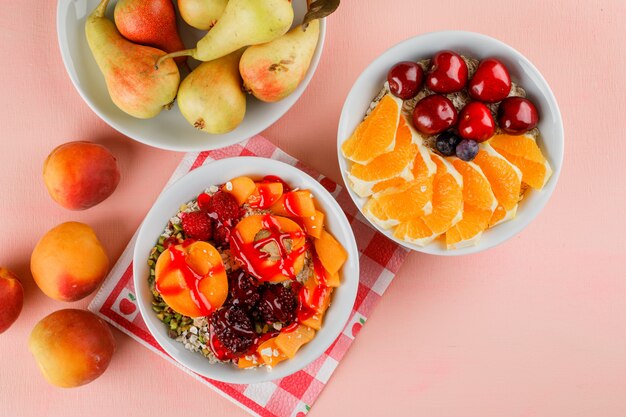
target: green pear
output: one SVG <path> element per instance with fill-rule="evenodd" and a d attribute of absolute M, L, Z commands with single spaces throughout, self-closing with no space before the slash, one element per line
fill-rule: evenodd
<path fill-rule="evenodd" d="M 246 107 L 246 96 L 242 89 L 242 82 L 238 69 L 239 60 L 243 51 L 239 50 L 216 60 L 202 63 L 187 76 L 181 84 L 178 93 L 178 105 L 182 114 L 188 122 L 198 129 L 211 134 L 222 134 L 233 130 L 241 123 L 245 115 Z"/>
<path fill-rule="evenodd" d="M 207 30 L 211 29 L 222 15 L 229 0 L 178 0 L 178 9 L 183 20 L 192 27 L 202 30 Z"/>
<path fill-rule="evenodd" d="M 229 0 L 224 12 L 213 28 L 197 43 L 195 48 L 171 53 L 158 60 L 157 67 L 164 59 L 182 56 L 190 56 L 201 61 L 210 61 L 225 56 L 246 46 L 269 42 L 281 36 L 287 32 L 293 23 L 294 13 L 291 0 Z"/>
<path fill-rule="evenodd" d="M 305 28 L 298 26 L 286 34 L 268 43 L 249 47 L 244 53 L 240 62 L 240 71 L 244 84 L 244 88 L 260 100 L 267 102 L 275 102 L 281 100 L 291 94 L 303 80 L 311 63 L 319 38 L 319 20 L 314 20 Z"/>
<path fill-rule="evenodd" d="M 168 58 L 158 69 L 153 65 L 159 57 L 165 56 L 165 52 L 155 48 L 137 45 L 126 40 L 119 32 L 113 22 L 104 16 L 109 0 L 103 0 L 87 19 L 85 27 L 87 40 L 92 53 L 104 77 L 111 98 L 115 105 L 128 114 L 135 117 L 145 119 L 155 117 L 165 107 L 169 107 L 175 98 L 180 80 L 179 70 L 175 62 Z"/>

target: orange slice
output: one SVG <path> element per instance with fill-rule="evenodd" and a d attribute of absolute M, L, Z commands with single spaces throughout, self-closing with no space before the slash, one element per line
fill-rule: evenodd
<path fill-rule="evenodd" d="M 375 158 L 366 165 L 355 163 L 352 166 L 348 175 L 352 188 L 359 196 L 364 197 L 373 194 L 373 187 L 380 182 L 396 178 L 401 178 L 408 181 L 414 178 L 411 171 L 413 161 L 418 151 L 417 146 L 413 141 L 413 136 L 404 116 L 401 116 L 396 134 L 395 145 L 394 149 L 390 152 L 384 153 Z"/>
<path fill-rule="evenodd" d="M 536 142 L 534 137 L 529 135 L 524 135 L 516 136 L 503 134 L 494 136 L 489 142 L 492 147 L 514 165 L 522 171 L 522 181 L 532 187 L 539 190 L 542 189 L 552 174 L 552 170 L 549 163 L 543 155 Z"/>
<path fill-rule="evenodd" d="M 520 170 L 497 152 L 487 143 L 481 143 L 479 151 L 473 162 L 480 167 L 483 173 L 487 178 L 491 186 L 493 192 L 498 202 L 498 206 L 494 212 L 488 226 L 492 227 L 502 222 L 513 218 L 516 212 L 520 194 L 522 174 Z"/>
<path fill-rule="evenodd" d="M 454 166 L 436 154 L 431 154 L 431 158 L 437 167 L 433 182 L 432 203 L 432 213 L 421 216 L 412 217 L 399 224 L 394 231 L 394 237 L 419 245 L 424 245 L 430 242 L 463 219 L 463 178 L 456 170 Z"/>
<path fill-rule="evenodd" d="M 498 204 L 488 180 L 478 166 L 471 162 L 466 162 L 456 158 L 451 158 L 450 161 L 463 178 L 463 218 L 446 232 L 446 244 L 448 249 L 462 248 L 476 244 L 479 240 L 484 230 L 488 228 L 489 222 Z"/>
<path fill-rule="evenodd" d="M 351 137 L 342 144 L 342 153 L 347 159 L 360 164 L 368 164 L 383 153 L 392 151 L 395 146 L 395 142 L 396 132 L 399 122 L 402 104 L 402 100 L 395 98 L 390 94 L 386 94 L 379 102 L 369 115 L 357 127 Z"/>

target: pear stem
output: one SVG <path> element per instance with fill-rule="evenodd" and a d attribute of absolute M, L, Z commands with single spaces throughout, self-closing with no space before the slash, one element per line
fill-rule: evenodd
<path fill-rule="evenodd" d="M 109 3 L 109 0 L 102 0 L 95 10 L 92 12 L 92 16 L 100 18 L 104 17 L 107 8 Z"/>
<path fill-rule="evenodd" d="M 158 69 L 160 64 L 165 60 L 169 58 L 174 58 L 182 56 L 193 56 L 195 49 L 186 49 L 188 50 L 184 50 L 171 53 L 165 55 L 160 57 L 156 62 L 155 65 L 155 69 L 159 70 Z M 105 0 L 103 1 L 107 1 L 109 0 Z"/>

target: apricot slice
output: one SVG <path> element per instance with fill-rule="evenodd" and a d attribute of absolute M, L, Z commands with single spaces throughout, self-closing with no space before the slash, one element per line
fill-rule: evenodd
<path fill-rule="evenodd" d="M 323 230 L 324 220 L 324 213 L 316 209 L 315 215 L 308 217 L 302 217 L 302 222 L 305 230 L 309 236 L 316 238 L 320 238 Z"/>
<path fill-rule="evenodd" d="M 327 285 L 334 288 L 338 287 L 341 285 L 341 281 L 339 272 L 338 272 L 334 274 L 328 274 L 326 278 L 327 280 Z"/>
<path fill-rule="evenodd" d="M 253 180 L 244 176 L 243 176 L 232 179 L 224 185 L 223 189 L 234 197 L 238 204 L 241 205 L 248 200 L 248 199 L 256 190 L 256 185 Z"/>
<path fill-rule="evenodd" d="M 283 194 L 283 184 L 279 182 L 256 182 L 256 188 L 252 194 L 248 198 L 248 203 L 251 207 L 256 208 L 265 209 L 273 205 Z"/>
<path fill-rule="evenodd" d="M 326 271 L 328 271 L 330 275 L 333 275 L 339 271 L 347 259 L 347 252 L 343 247 L 331 234 L 324 230 L 323 229 L 320 238 L 314 240 L 314 246 L 320 261 Z"/>
<path fill-rule="evenodd" d="M 300 190 L 296 191 L 291 191 L 282 195 L 270 208 L 273 213 L 278 215 L 290 217 L 308 217 L 315 216 L 316 212 L 313 194 L 307 190 Z"/>
<path fill-rule="evenodd" d="M 259 354 L 260 360 L 264 365 L 272 366 L 272 367 L 279 363 L 288 358 L 283 352 L 279 350 L 276 344 L 276 337 L 269 339 L 259 345 L 257 352 Z"/>
<path fill-rule="evenodd" d="M 311 341 L 315 334 L 315 330 L 305 325 L 299 325 L 296 329 L 290 332 L 280 333 L 275 339 L 275 344 L 279 350 L 289 358 L 293 358 L 299 349 L 305 344 Z"/>
<path fill-rule="evenodd" d="M 262 281 L 278 282 L 294 278 L 303 269 L 304 263 L 306 237 L 300 226 L 292 220 L 284 217 L 266 214 L 248 216 L 240 221 L 232 231 L 230 246 L 233 255 L 247 272 Z"/>
<path fill-rule="evenodd" d="M 255 362 L 249 359 L 245 356 L 241 356 L 237 361 L 237 364 L 238 368 L 243 369 L 253 367 L 259 364 L 257 363 L 259 362 Z"/>
<path fill-rule="evenodd" d="M 222 259 L 219 253 L 210 243 L 199 241 L 188 245 L 176 245 L 165 250 L 158 258 L 155 269 L 155 278 L 157 290 L 170 308 L 183 315 L 191 317 L 202 317 L 208 315 L 224 303 L 228 294 L 228 282 Z"/>

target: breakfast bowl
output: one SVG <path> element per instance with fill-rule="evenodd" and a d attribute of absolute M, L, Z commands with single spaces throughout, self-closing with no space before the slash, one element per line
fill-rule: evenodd
<path fill-rule="evenodd" d="M 373 61 L 359 76 L 345 100 L 338 127 L 338 158 L 342 176 L 351 197 L 359 209 L 375 228 L 402 246 L 422 253 L 449 256 L 477 253 L 502 243 L 521 232 L 539 213 L 546 204 L 555 189 L 563 161 L 564 145 L 563 123 L 557 102 L 548 84 L 534 65 L 519 52 L 502 42 L 482 34 L 459 31 L 443 31 L 419 35 L 393 46 Z M 464 184 L 472 183 L 457 168 L 466 169 L 488 188 L 490 212 L 481 221 L 481 231 L 457 245 L 460 225 L 473 192 L 464 193 Z M 361 176 L 378 157 L 398 154 L 401 127 L 408 133 L 407 145 L 417 147 L 416 156 L 388 183 L 381 181 L 380 189 L 355 177 L 355 172 Z M 469 90 L 476 70 L 486 58 L 494 58 L 508 70 L 508 88 L 501 98 L 483 103 Z M 466 62 L 465 79 L 455 91 L 436 91 L 439 74 L 431 76 L 433 56 L 455 57 Z M 511 96 L 526 97 L 520 101 L 533 103 L 539 121 L 523 132 L 504 131 L 503 100 L 512 103 Z M 404 61 L 409 61 L 407 68 L 421 65 L 424 83 L 418 81 L 410 98 L 401 98 L 402 91 L 391 92 L 388 75 L 391 68 Z M 418 118 L 413 109 L 430 95 L 443 97 L 452 109 L 446 125 L 436 131 L 425 123 L 423 105 Z M 383 109 L 375 115 L 377 107 L 385 101 L 387 112 L 398 120 L 387 125 L 391 136 L 383 134 L 377 137 L 394 137 L 393 142 L 383 142 L 379 152 L 367 161 L 365 149 L 358 156 L 355 143 L 363 149 L 373 141 L 356 143 L 364 137 L 370 126 L 384 129 Z M 508 150 L 519 142 L 530 145 L 542 175 L 532 189 L 526 182 L 532 183 L 527 167 L 508 153 L 501 150 L 502 145 Z M 470 103 L 485 109 L 491 122 L 490 134 L 475 141 L 469 135 L 477 132 L 466 129 L 472 114 L 465 111 Z M 509 206 L 498 184 L 504 179 L 490 171 L 495 162 L 485 163 L 487 156 L 503 166 L 502 172 L 511 172 L 515 201 Z M 422 158 L 420 164 L 433 165 L 427 175 L 434 175 L 435 181 L 420 187 L 414 198 L 406 192 L 418 178 L 418 157 Z M 453 220 L 450 214 L 443 228 L 443 199 L 452 200 L 454 195 L 459 209 Z M 449 174 L 447 180 L 457 184 L 456 189 L 437 187 L 437 176 L 440 171 L 442 176 L 438 184 L 444 184 L 444 175 Z M 427 201 L 412 212 L 414 202 L 421 198 L 419 191 L 431 194 Z M 452 142 L 447 148 L 442 144 L 446 139 Z M 390 166 L 381 159 L 377 165 Z"/>
<path fill-rule="evenodd" d="M 295 167 L 275 160 L 256 157 L 237 157 L 219 160 L 195 169 L 167 188 L 159 197 L 147 215 L 137 235 L 133 258 L 134 284 L 140 311 L 148 329 L 165 352 L 192 371 L 208 378 L 230 383 L 255 383 L 282 378 L 301 370 L 321 355 L 333 343 L 345 326 L 354 305 L 359 279 L 359 265 L 357 248 L 349 222 L 333 197 L 321 184 Z M 293 291 L 298 304 L 290 323 L 282 319 L 269 320 L 265 306 L 261 306 L 268 291 L 284 292 L 288 288 Z M 236 317 L 235 310 L 244 311 L 253 324 L 233 324 L 238 330 L 255 325 L 254 341 L 240 349 L 222 336 L 231 337 L 232 333 L 218 333 L 224 328 L 219 320 Z M 313 276 L 319 285 L 315 290 L 322 289 L 318 266 L 331 288 L 320 314 L 300 316 L 309 307 L 306 289 Z M 274 239 L 267 230 L 253 229 L 252 225 L 261 217 L 274 225 L 262 226 L 275 234 L 274 227 L 280 227 L 282 235 L 274 240 L 287 254 L 277 250 L 277 258 L 268 258 L 265 241 Z M 331 267 L 321 253 L 331 253 L 317 244 L 332 234 L 337 250 L 344 253 L 343 261 L 330 273 Z M 242 197 L 246 184 L 256 184 L 258 191 L 264 186 L 279 187 L 283 195 L 260 192 L 268 202 L 258 215 L 251 208 L 259 194 L 249 191 Z M 322 222 L 312 227 L 302 216 L 304 203 L 295 201 L 295 195 L 315 202 L 315 214 L 324 213 Z M 219 217 L 224 213 L 227 198 L 245 202 L 238 211 L 249 210 L 234 224 Z M 190 226 L 191 213 L 203 218 L 208 212 L 214 226 L 213 236 L 200 237 L 197 225 Z M 184 268 L 192 268 L 198 281 L 190 285 L 187 272 L 178 264 L 173 281 L 169 281 L 175 254 L 185 252 Z M 305 338 L 287 358 L 278 337 Z M 240 297 L 240 279 L 252 280 L 261 295 Z M 313 262 L 306 261 L 295 279 L 296 269 L 288 265 L 287 259 L 296 259 L 290 264 L 294 266 L 305 249 Z M 218 235 L 223 222 L 231 226 L 230 243 L 221 244 Z M 293 273 L 293 280 L 281 279 L 266 280 L 268 271 L 275 276 Z M 224 354 L 226 349 L 247 351 L 236 358 Z M 186 313 L 201 307 L 203 302 L 212 312 Z M 190 349 L 188 342 L 195 344 L 201 335 L 204 343 L 196 349 Z M 208 262 L 207 270 L 200 272 L 198 259 Z M 288 246 L 283 232 L 297 230 L 299 235 L 290 234 Z M 262 258 L 253 259 L 252 251 L 265 251 Z M 299 284 L 303 270 L 309 274 L 305 283 Z M 280 216 L 277 207 L 288 208 Z M 330 275 L 334 271 L 335 283 L 330 283 Z M 252 298 L 254 307 L 244 307 Z M 278 306 L 289 304 L 281 298 Z M 210 252 L 220 255 L 210 259 Z M 245 234 L 255 237 L 246 241 Z M 307 241 L 301 240 L 305 230 Z M 189 292 L 181 293 L 185 285 Z M 178 235 L 182 229 L 184 237 Z M 186 283 L 181 284 L 183 275 Z"/>
<path fill-rule="evenodd" d="M 209 134 L 195 128 L 187 122 L 180 112 L 176 101 L 171 109 L 161 111 L 156 117 L 149 119 L 139 119 L 125 113 L 113 103 L 108 93 L 104 78 L 97 65 L 88 45 L 85 33 L 85 23 L 87 18 L 99 3 L 99 0 L 59 0 L 57 8 L 57 34 L 62 58 L 71 81 L 82 98 L 98 116 L 116 130 L 137 141 L 158 148 L 182 152 L 207 150 L 225 147 L 254 136 L 269 127 L 285 114 L 301 96 L 312 78 L 321 57 L 325 36 L 325 19 L 320 20 L 318 42 L 309 67 L 304 78 L 291 94 L 279 101 L 268 103 L 260 101 L 247 94 L 245 118 L 233 131 L 221 134 Z M 186 47 L 192 47 L 206 32 L 197 30 L 188 25 L 178 16 L 178 30 Z M 294 16 L 293 27 L 300 24 L 306 12 L 306 1 L 293 1 Z M 113 10 L 117 0 L 112 0 L 108 7 L 106 16 L 113 20 Z M 190 58 L 186 61 L 193 69 L 200 63 Z M 186 73 L 181 69 L 181 82 Z"/>

